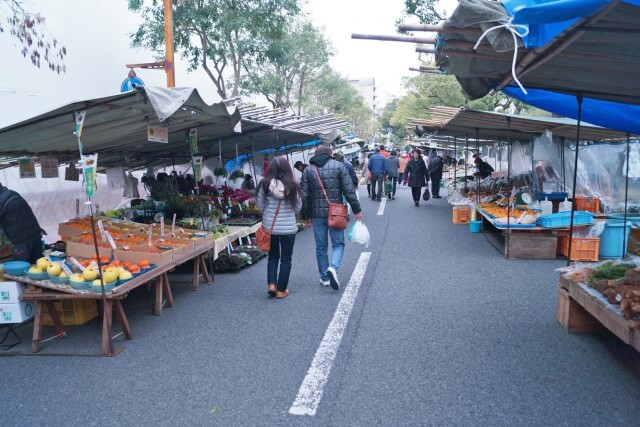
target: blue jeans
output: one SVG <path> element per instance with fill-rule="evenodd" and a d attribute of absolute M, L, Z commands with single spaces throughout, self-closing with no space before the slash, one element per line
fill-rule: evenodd
<path fill-rule="evenodd" d="M 330 281 L 326 273 L 329 266 L 334 267 L 337 271 L 340 267 L 342 260 L 345 245 L 344 240 L 344 230 L 329 229 L 328 224 L 328 219 L 326 218 L 313 218 L 312 221 L 314 234 L 316 245 L 316 254 L 318 269 L 320 276 L 323 281 Z M 328 236 L 331 238 L 332 248 L 331 264 L 329 264 L 328 253 Z"/>
<path fill-rule="evenodd" d="M 296 234 L 290 235 L 272 235 L 270 249 L 268 257 L 268 284 L 277 284 L 277 291 L 284 292 L 287 288 L 291 270 L 293 249 L 295 241 Z M 281 269 L 278 275 L 278 265 Z"/>

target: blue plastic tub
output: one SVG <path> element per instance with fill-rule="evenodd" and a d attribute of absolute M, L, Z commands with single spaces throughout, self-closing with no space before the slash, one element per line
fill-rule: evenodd
<path fill-rule="evenodd" d="M 481 227 L 482 221 L 470 221 L 469 224 L 469 228 L 470 232 L 475 233 L 480 233 L 481 231 Z"/>
<path fill-rule="evenodd" d="M 611 219 L 607 219 L 605 222 L 605 226 L 604 230 L 600 236 L 599 254 L 599 258 L 606 259 L 615 259 L 624 257 L 627 253 L 627 246 L 631 225 L 631 221 L 624 222 L 623 220 Z"/>
<path fill-rule="evenodd" d="M 559 212 L 540 216 L 537 220 L 538 225 L 548 228 L 565 227 L 569 227 L 571 224 L 571 213 L 567 211 Z M 581 225 L 592 224 L 594 215 L 592 213 L 584 211 L 576 211 L 572 213 L 574 218 L 573 226 Z"/>
<path fill-rule="evenodd" d="M 631 222 L 632 226 L 635 227 L 640 227 L 640 214 L 632 213 L 628 213 L 626 219 L 627 221 Z M 624 213 L 616 213 L 614 214 L 610 214 L 606 217 L 610 219 L 620 220 L 624 220 Z"/>

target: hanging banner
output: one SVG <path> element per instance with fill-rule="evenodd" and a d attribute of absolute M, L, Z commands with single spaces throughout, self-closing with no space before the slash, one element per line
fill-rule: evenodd
<path fill-rule="evenodd" d="M 81 160 L 84 180 L 84 186 L 85 192 L 89 198 L 95 195 L 97 184 L 96 176 L 97 172 L 97 154 L 84 156 Z"/>
<path fill-rule="evenodd" d="M 117 167 L 111 168 L 106 170 L 107 181 L 107 185 L 109 189 L 125 189 L 125 175 L 123 167 Z"/>
<path fill-rule="evenodd" d="M 189 143 L 192 156 L 198 153 L 197 129 L 198 128 L 193 128 L 189 130 Z"/>
<path fill-rule="evenodd" d="M 79 181 L 79 174 L 80 170 L 75 167 L 75 164 L 71 163 L 65 170 L 65 180 L 68 181 Z"/>
<path fill-rule="evenodd" d="M 197 156 L 192 158 L 193 159 L 193 163 L 194 179 L 197 184 L 199 182 L 201 178 L 202 164 L 203 157 L 201 156 Z"/>
<path fill-rule="evenodd" d="M 152 142 L 167 143 L 169 142 L 169 131 L 167 127 L 156 126 L 148 125 L 148 141 Z"/>
<path fill-rule="evenodd" d="M 81 157 L 83 154 L 83 145 L 81 141 L 81 136 L 84 122 L 86 114 L 86 109 L 81 111 L 76 111 L 74 114 L 76 127 L 74 133 L 78 141 L 79 146 L 79 150 Z"/>
<path fill-rule="evenodd" d="M 42 178 L 58 178 L 59 176 L 58 162 L 57 158 L 50 157 L 40 158 L 41 174 Z"/>
<path fill-rule="evenodd" d="M 31 158 L 24 158 L 18 160 L 19 164 L 19 175 L 21 179 L 28 178 L 36 178 L 35 163 L 35 159 Z"/>

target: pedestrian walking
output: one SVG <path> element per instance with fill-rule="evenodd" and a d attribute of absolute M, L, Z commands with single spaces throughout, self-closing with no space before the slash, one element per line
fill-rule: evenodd
<path fill-rule="evenodd" d="M 332 149 L 328 146 L 322 145 L 316 148 L 315 154 L 310 160 L 310 166 L 306 168 L 301 181 L 302 203 L 301 215 L 306 224 L 313 226 L 314 235 L 316 246 L 316 258 L 322 286 L 330 286 L 335 290 L 339 289 L 338 271 L 341 264 L 345 246 L 344 239 L 344 230 L 329 228 L 328 221 L 329 202 L 334 203 L 342 203 L 343 197 L 347 200 L 357 221 L 362 219 L 361 208 L 352 182 L 344 165 L 332 159 Z M 332 245 L 331 263 L 328 257 L 328 236 Z"/>
<path fill-rule="evenodd" d="M 373 154 L 374 153 L 369 153 L 364 159 L 363 167 L 361 171 L 361 178 L 365 178 L 364 180 L 364 184 L 366 184 L 367 192 L 368 192 L 368 196 L 370 199 L 372 194 L 371 191 L 371 181 L 370 179 L 371 173 L 368 168 L 368 163 L 369 159 Z"/>
<path fill-rule="evenodd" d="M 386 159 L 380 154 L 380 148 L 376 147 L 375 152 L 369 159 L 368 168 L 371 173 L 371 183 L 372 187 L 371 196 L 372 200 L 377 201 L 381 201 L 383 189 L 383 181 L 387 171 Z"/>
<path fill-rule="evenodd" d="M 358 183 L 358 179 L 354 168 L 352 164 L 344 159 L 344 153 L 340 152 L 336 152 L 334 156 L 336 161 L 337 161 L 343 164 L 347 170 L 355 188 L 356 188 L 357 191 Z"/>
<path fill-rule="evenodd" d="M 379 147 L 380 153 L 386 160 L 390 155 L 391 154 L 387 151 L 386 150 L 384 145 L 380 145 Z"/>
<path fill-rule="evenodd" d="M 440 193 L 440 182 L 442 178 L 443 174 L 443 159 L 433 150 L 429 155 L 429 163 L 428 168 L 431 181 L 431 185 L 432 195 L 433 198 L 441 198 Z"/>
<path fill-rule="evenodd" d="M 283 157 L 276 157 L 271 161 L 266 174 L 259 184 L 257 189 L 256 202 L 262 214 L 263 225 L 267 230 L 272 228 L 271 237 L 271 244 L 269 252 L 267 269 L 268 295 L 281 299 L 289 296 L 288 285 L 292 263 L 293 249 L 298 228 L 296 218 L 302 207 L 301 192 L 288 161 Z"/>
<path fill-rule="evenodd" d="M 387 181 L 391 180 L 391 191 L 386 193 L 390 200 L 394 200 L 395 196 L 398 178 L 399 172 L 399 161 L 396 150 L 392 150 L 388 159 L 387 157 Z"/>
<path fill-rule="evenodd" d="M 410 157 L 408 153 L 404 153 L 400 155 L 399 159 L 398 182 L 402 184 L 404 188 L 406 188 L 406 184 L 404 178 L 406 166 L 409 161 L 409 157 Z"/>
<path fill-rule="evenodd" d="M 408 184 L 411 188 L 414 205 L 418 208 L 421 195 L 421 189 L 428 184 L 428 170 L 426 165 L 421 156 L 421 153 L 419 149 L 414 149 L 412 152 L 412 159 L 409 161 L 405 170 L 406 177 Z"/>

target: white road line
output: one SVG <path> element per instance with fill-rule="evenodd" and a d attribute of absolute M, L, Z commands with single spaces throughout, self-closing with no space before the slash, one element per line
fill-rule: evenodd
<path fill-rule="evenodd" d="M 381 200 L 379 208 L 377 212 L 377 215 L 383 215 L 384 211 L 386 205 L 387 197 L 383 197 Z"/>
<path fill-rule="evenodd" d="M 322 398 L 324 387 L 327 383 L 333 362 L 336 356 L 354 304 L 356 300 L 372 252 L 362 252 L 347 286 L 340 300 L 333 317 L 317 350 L 310 367 L 301 385 L 294 402 L 289 410 L 289 414 L 314 416 Z"/>

